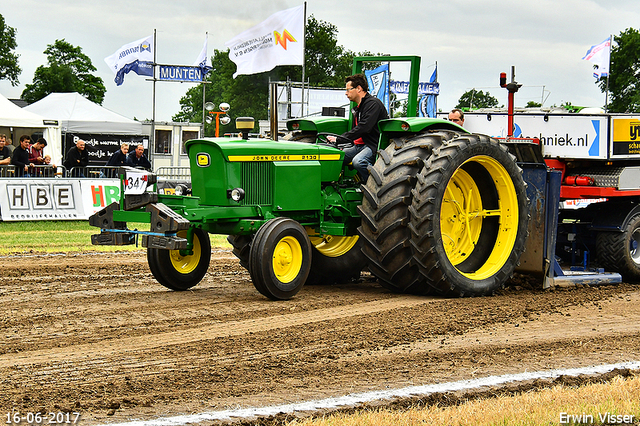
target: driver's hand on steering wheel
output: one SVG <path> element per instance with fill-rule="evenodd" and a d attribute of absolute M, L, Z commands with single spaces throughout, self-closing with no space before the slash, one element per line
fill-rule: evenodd
<path fill-rule="evenodd" d="M 328 135 L 326 138 L 328 142 L 333 143 L 335 144 L 337 139 L 337 137 L 335 136 Z"/>

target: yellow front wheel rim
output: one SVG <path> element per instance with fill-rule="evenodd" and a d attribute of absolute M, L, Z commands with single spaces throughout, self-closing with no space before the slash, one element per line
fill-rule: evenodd
<path fill-rule="evenodd" d="M 202 253 L 199 240 L 194 233 L 193 242 L 193 254 L 184 256 L 180 254 L 180 250 L 170 250 L 169 256 L 174 269 L 181 274 L 188 274 L 194 271 L 200 263 Z M 187 231 L 179 231 L 177 235 L 182 238 L 186 238 Z"/>
<path fill-rule="evenodd" d="M 291 236 L 284 236 L 277 244 L 274 250 L 272 263 L 274 273 L 278 280 L 283 283 L 288 283 L 294 280 L 298 275 L 302 267 L 302 249 L 298 240 Z"/>
<path fill-rule="evenodd" d="M 498 204 L 496 208 L 488 208 L 483 205 L 482 195 L 475 179 L 461 167 L 456 170 L 446 187 L 441 207 L 440 224 L 443 246 L 448 259 L 463 275 L 471 279 L 478 280 L 485 279 L 497 273 L 508 260 L 517 237 L 519 216 L 517 194 L 512 180 L 507 171 L 501 163 L 489 156 L 476 156 L 464 163 L 475 162 L 481 165 L 490 175 L 497 194 Z M 473 253 L 480 239 L 484 218 L 497 217 L 499 222 L 497 236 L 486 261 L 476 271 L 466 272 L 462 271 L 457 267 Z"/>

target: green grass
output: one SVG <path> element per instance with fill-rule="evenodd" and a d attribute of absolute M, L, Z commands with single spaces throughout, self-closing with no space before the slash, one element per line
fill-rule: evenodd
<path fill-rule="evenodd" d="M 0 248 L 0 254 L 9 254 L 39 252 L 51 253 L 66 252 L 86 252 L 90 251 L 97 252 L 144 250 L 141 244 L 122 246 L 95 246 L 91 244 L 91 234 L 99 233 L 99 229 L 89 225 L 88 221 L 32 221 L 30 222 L 0 222 L 0 237 L 2 241 Z M 230 247 L 224 235 L 210 235 L 212 247 Z M 128 224 L 129 229 L 149 230 L 149 224 L 133 223 Z"/>

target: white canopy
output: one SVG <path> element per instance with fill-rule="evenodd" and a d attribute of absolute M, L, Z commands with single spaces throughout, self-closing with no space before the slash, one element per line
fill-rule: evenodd
<path fill-rule="evenodd" d="M 59 121 L 63 132 L 68 133 L 101 134 L 126 135 L 143 135 L 141 123 L 118 114 L 88 100 L 78 93 L 53 93 L 23 109 Z"/>
<path fill-rule="evenodd" d="M 27 111 L 19 107 L 0 94 L 0 133 L 13 134 L 13 144 L 17 146 L 17 141 L 22 134 L 30 134 L 39 131 L 43 131 L 43 136 L 47 141 L 49 145 L 45 149 L 45 154 L 51 155 L 54 164 L 60 164 L 61 156 L 61 139 L 60 128 L 58 124 L 48 122 L 48 117 L 40 115 L 31 111 Z"/>

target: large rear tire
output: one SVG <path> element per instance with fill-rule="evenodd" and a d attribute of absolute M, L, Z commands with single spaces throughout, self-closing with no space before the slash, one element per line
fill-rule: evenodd
<path fill-rule="evenodd" d="M 211 255 L 211 246 L 208 233 L 198 228 L 194 230 L 193 245 L 193 254 L 184 256 L 180 254 L 180 250 L 147 249 L 147 258 L 149 267 L 153 275 L 160 284 L 172 290 L 179 291 L 184 291 L 198 284 L 204 277 L 209 267 Z M 185 238 L 188 231 L 179 231 L 178 236 Z"/>
<path fill-rule="evenodd" d="M 619 272 L 625 282 L 640 282 L 640 214 L 636 214 L 631 217 L 623 231 L 624 232 L 598 232 L 596 239 L 596 247 L 599 260 L 601 264 L 606 270 Z"/>
<path fill-rule="evenodd" d="M 408 138 L 392 139 L 385 150 L 380 151 L 374 166 L 369 169 L 370 175 L 363 189 L 363 201 L 359 209 L 362 219 L 362 223 L 358 230 L 363 238 L 363 252 L 368 260 L 368 268 L 383 287 L 395 292 L 423 292 L 427 289 L 420 283 L 424 280 L 413 260 L 413 251 L 410 243 L 411 231 L 408 226 L 410 219 L 409 209 L 413 196 L 412 190 L 416 183 L 416 176 L 435 147 L 454 137 L 457 133 L 442 131 L 437 133 L 418 134 Z"/>
<path fill-rule="evenodd" d="M 357 279 L 368 262 L 361 250 L 362 244 L 362 239 L 358 236 L 328 236 L 322 237 L 310 237 L 312 247 L 312 265 L 306 285 L 331 284 L 348 282 L 353 279 Z"/>
<path fill-rule="evenodd" d="M 411 226 L 414 233 L 412 241 L 415 252 L 414 258 L 427 285 L 440 294 L 448 296 L 477 296 L 490 294 L 503 287 L 506 281 L 512 274 L 525 245 L 528 223 L 528 204 L 522 172 L 504 146 L 486 136 L 481 135 L 463 134 L 435 149 L 419 176 L 411 209 Z"/>
<path fill-rule="evenodd" d="M 260 227 L 252 242 L 249 257 L 249 271 L 255 288 L 263 295 L 273 300 L 288 300 L 301 290 L 307 279 L 311 265 L 311 245 L 305 229 L 297 222 L 289 218 L 279 217 L 268 221 Z"/>

